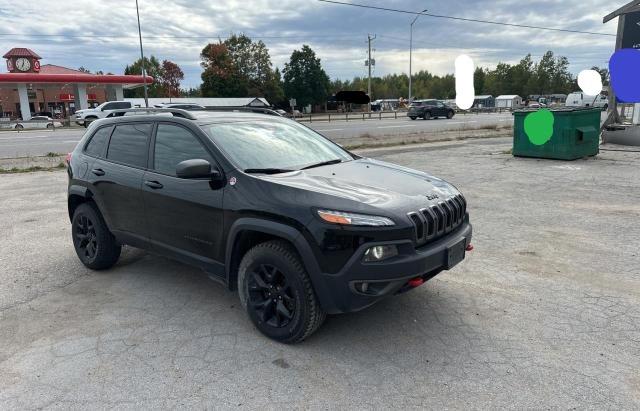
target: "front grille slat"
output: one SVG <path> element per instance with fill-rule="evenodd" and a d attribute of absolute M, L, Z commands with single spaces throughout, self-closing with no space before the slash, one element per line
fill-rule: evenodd
<path fill-rule="evenodd" d="M 464 222 L 467 204 L 465 198 L 461 195 L 456 195 L 436 204 L 432 205 L 427 208 L 423 208 L 416 212 L 411 212 L 407 214 L 414 226 L 415 242 L 417 246 L 421 246 L 430 241 L 438 238 L 454 230 Z"/>

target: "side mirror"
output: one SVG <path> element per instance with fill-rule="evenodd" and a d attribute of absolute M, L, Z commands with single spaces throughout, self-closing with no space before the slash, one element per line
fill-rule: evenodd
<path fill-rule="evenodd" d="M 194 178 L 210 178 L 214 181 L 220 180 L 222 177 L 221 173 L 217 170 L 211 168 L 211 164 L 207 160 L 201 159 L 191 159 L 180 162 L 176 167 L 176 176 L 179 178 L 189 179 Z"/>

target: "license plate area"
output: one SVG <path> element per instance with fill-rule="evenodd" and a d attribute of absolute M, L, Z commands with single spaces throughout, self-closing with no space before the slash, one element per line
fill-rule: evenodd
<path fill-rule="evenodd" d="M 447 248 L 447 265 L 446 269 L 450 269 L 462 261 L 465 257 L 466 246 L 466 242 L 464 238 L 452 246 Z"/>

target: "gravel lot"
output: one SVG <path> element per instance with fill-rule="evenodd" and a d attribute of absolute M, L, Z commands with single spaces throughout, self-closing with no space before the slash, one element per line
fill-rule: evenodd
<path fill-rule="evenodd" d="M 364 152 L 370 156 L 435 173 L 457 185 L 467 197 L 474 226 L 474 250 L 462 264 L 408 294 L 390 299 L 360 313 L 331 317 L 311 339 L 297 346 L 279 345 L 261 336 L 240 311 L 237 297 L 192 268 L 129 248 L 117 266 L 108 272 L 91 272 L 80 265 L 72 248 L 66 208 L 66 175 L 63 171 L 0 176 L 0 232 L 0 409 L 49 408 L 301 408 L 334 409 L 420 408 L 445 409 L 545 408 L 640 409 L 640 260 L 637 249 L 640 236 L 640 153 L 608 151 L 593 159 L 570 162 L 511 158 L 509 138 L 401 147 Z"/>

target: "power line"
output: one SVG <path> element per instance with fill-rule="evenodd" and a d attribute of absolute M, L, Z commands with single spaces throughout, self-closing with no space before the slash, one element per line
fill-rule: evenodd
<path fill-rule="evenodd" d="M 0 33 L 0 37 L 50 38 L 59 37 L 67 39 L 86 38 L 124 39 L 138 39 L 138 35 L 86 35 L 64 34 L 36 34 L 14 33 Z M 311 35 L 297 34 L 273 36 L 260 36 L 245 35 L 252 39 L 311 39 L 316 38 L 320 39 L 335 38 L 342 38 L 353 35 L 353 33 L 347 33 L 340 35 Z M 149 36 L 145 35 L 145 39 L 209 39 L 216 38 L 227 39 L 231 35 L 210 34 L 212 35 L 175 35 Z"/>
<path fill-rule="evenodd" d="M 448 19 L 462 21 L 488 24 L 506 26 L 523 28 L 536 29 L 551 31 L 584 34 L 616 37 L 616 34 L 611 34 L 594 32 L 568 29 L 553 28 L 538 26 L 500 22 L 486 20 L 474 19 L 428 13 L 421 13 L 412 11 L 389 8 L 352 3 L 349 3 L 332 0 L 319 0 L 317 1 L 334 4 L 350 6 L 369 9 L 415 15 L 422 15 L 437 18 Z"/>

